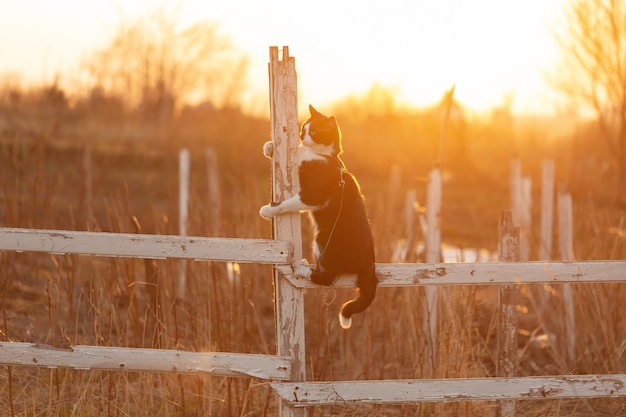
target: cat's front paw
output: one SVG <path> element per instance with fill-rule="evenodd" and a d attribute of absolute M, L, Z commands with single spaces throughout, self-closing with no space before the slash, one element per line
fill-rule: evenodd
<path fill-rule="evenodd" d="M 261 208 L 259 212 L 260 216 L 266 219 L 270 219 L 274 217 L 277 213 L 277 211 L 274 204 L 269 204 L 269 205 L 265 205 Z"/>
<path fill-rule="evenodd" d="M 268 158 L 272 158 L 274 151 L 274 143 L 271 141 L 269 141 L 265 143 L 263 147 L 263 154 Z"/>
<path fill-rule="evenodd" d="M 297 278 L 307 278 L 309 277 L 311 272 L 311 268 L 307 260 L 306 259 L 302 259 L 299 263 L 295 264 L 293 268 L 294 269 L 293 276 Z"/>

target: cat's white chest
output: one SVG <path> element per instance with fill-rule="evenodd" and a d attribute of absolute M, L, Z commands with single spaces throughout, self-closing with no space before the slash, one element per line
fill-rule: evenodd
<path fill-rule="evenodd" d="M 310 147 L 300 144 L 297 150 L 297 157 L 299 163 L 310 161 L 314 161 L 319 160 L 323 161 L 326 159 L 321 155 L 310 148 Z"/>

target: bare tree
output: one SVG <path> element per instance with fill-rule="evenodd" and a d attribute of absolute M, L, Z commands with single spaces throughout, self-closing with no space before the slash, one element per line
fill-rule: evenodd
<path fill-rule="evenodd" d="M 225 106 L 237 104 L 245 87 L 244 78 L 247 67 L 247 59 L 235 49 L 227 38 L 219 34 L 217 25 L 206 21 L 183 28 L 179 27 L 176 11 L 160 8 L 128 24 L 122 21 L 112 41 L 104 48 L 93 53 L 83 62 L 94 84 L 109 94 L 122 95 L 133 108 L 141 107 L 149 113 L 167 116 L 178 106 L 184 103 L 208 101 L 217 106 Z"/>
<path fill-rule="evenodd" d="M 597 117 L 599 128 L 607 146 L 616 177 L 616 192 L 623 195 L 626 184 L 626 0 L 573 0 L 567 3 L 565 14 L 568 26 L 556 36 L 562 51 L 562 62 L 552 80 L 553 84 L 562 92 L 579 103 L 592 109 Z"/>

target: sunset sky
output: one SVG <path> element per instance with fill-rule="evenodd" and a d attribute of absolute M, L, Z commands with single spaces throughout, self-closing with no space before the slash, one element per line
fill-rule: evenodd
<path fill-rule="evenodd" d="M 235 45 L 250 57 L 249 73 L 252 96 L 264 101 L 267 96 L 267 73 L 268 47 L 287 45 L 295 58 L 299 79 L 299 95 L 302 103 L 313 103 L 321 107 L 346 95 L 364 93 L 376 82 L 397 92 L 398 101 L 421 106 L 434 103 L 455 83 L 457 100 L 478 112 L 501 104 L 505 95 L 513 95 L 515 112 L 553 111 L 552 91 L 545 84 L 543 72 L 552 70 L 559 53 L 551 33 L 557 29 L 565 0 L 528 0 L 523 2 L 507 0 L 448 0 L 432 1 L 416 0 L 358 1 L 318 0 L 311 2 L 272 0 L 262 2 L 238 0 L 189 0 L 165 4 L 178 5 L 183 26 L 195 20 L 218 21 L 222 33 L 229 36 Z M 22 73 L 26 81 L 51 80 L 55 73 L 75 72 L 83 55 L 111 40 L 121 16 L 132 19 L 163 3 L 154 1 L 70 0 L 24 0 L 13 2 L 2 0 L 0 4 L 0 74 L 11 71 Z"/>

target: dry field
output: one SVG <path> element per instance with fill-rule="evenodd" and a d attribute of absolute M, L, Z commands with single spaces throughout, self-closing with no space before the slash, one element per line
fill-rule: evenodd
<path fill-rule="evenodd" d="M 269 132 L 267 121 L 253 120 L 215 129 L 209 144 L 189 135 L 178 143 L 165 140 L 108 140 L 92 128 L 93 144 L 87 149 L 83 141 L 59 139 L 54 133 L 25 134 L 22 130 L 6 130 L 0 138 L 0 226 L 135 233 L 177 234 L 178 219 L 177 151 L 183 144 L 191 148 L 192 162 L 189 235 L 270 238 L 270 224 L 258 217 L 258 208 L 269 199 L 269 164 L 259 151 Z M 153 261 L 68 255 L 0 252 L 0 340 L 48 344 L 59 348 L 75 345 L 146 347 L 188 350 L 271 354 L 275 352 L 271 268 L 267 266 L 210 262 Z M 277 401 L 267 384 L 255 379 L 13 367 L 0 367 L 0 415 L 34 416 L 276 416 Z M 305 293 L 308 379 L 314 380 L 425 378 L 429 376 L 425 336 L 421 330 L 423 289 L 380 289 L 371 309 L 354 320 L 351 330 L 341 331 L 335 318 L 339 307 L 352 293 L 343 289 L 315 289 Z M 574 285 L 577 357 L 571 364 L 564 357 L 564 308 L 559 287 L 521 286 L 518 375 L 626 373 L 626 316 L 622 302 L 626 297 L 626 284 Z M 491 145 L 477 140 L 467 154 L 474 163 L 450 167 L 443 193 L 443 240 L 455 245 L 496 250 L 499 211 L 508 208 L 508 148 L 490 153 L 491 164 L 475 156 Z M 400 144 L 372 162 L 372 155 L 347 139 L 362 134 L 349 122 L 344 129 L 347 166 L 361 179 L 376 240 L 378 262 L 389 262 L 397 240 L 404 237 L 404 192 L 416 187 L 420 203 L 425 203 L 425 181 L 434 146 L 416 151 L 416 164 L 409 160 Z M 496 287 L 449 287 L 441 293 L 437 377 L 481 377 L 494 375 L 496 353 Z M 579 259 L 626 259 L 625 209 L 598 196 L 575 191 L 575 255 Z M 496 414 L 496 404 L 476 402 L 452 404 L 409 404 L 398 406 L 339 405 L 314 409 L 315 416 L 487 416 Z M 625 399 L 518 402 L 518 416 L 626 416 Z M 209 201 L 205 146 L 211 144 L 218 155 L 221 209 L 217 223 L 213 218 L 213 202 Z M 399 191 L 391 192 L 388 183 L 392 150 L 403 172 Z M 563 180 L 577 191 L 577 172 L 553 151 Z M 520 155 L 538 184 L 538 158 L 524 147 Z M 189 282 L 186 294 L 176 294 L 178 270 L 185 266 Z M 547 292 L 547 302 L 540 306 L 537 293 Z M 372 137 L 385 133 L 383 125 Z M 538 237 L 533 233 L 533 254 Z"/>

